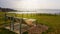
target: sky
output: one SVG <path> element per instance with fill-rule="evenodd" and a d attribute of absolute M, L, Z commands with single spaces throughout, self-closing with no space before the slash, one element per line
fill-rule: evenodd
<path fill-rule="evenodd" d="M 34 11 L 32 10 L 44 9 L 60 9 L 60 0 L 0 0 L 0 7 L 6 8 L 10 8 L 20 10 L 25 10 L 23 11 L 29 10 Z M 58 12 L 59 12 L 59 11 L 58 10 Z"/>

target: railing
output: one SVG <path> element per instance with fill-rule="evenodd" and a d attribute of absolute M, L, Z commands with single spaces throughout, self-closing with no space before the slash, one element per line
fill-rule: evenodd
<path fill-rule="evenodd" d="M 24 20 L 24 19 L 23 15 L 24 17 L 24 13 L 22 13 L 22 18 L 17 18 L 17 14 L 19 13 L 15 13 L 15 17 L 13 14 L 13 16 L 9 16 L 6 11 L 5 16 L 5 23 L 8 18 L 10 21 L 10 27 L 8 26 L 7 28 L 5 25 L 5 28 L 10 29 L 12 31 L 16 30 L 15 29 L 15 25 L 16 23 L 15 22 L 16 20 L 20 22 L 16 24 L 19 25 L 19 29 L 18 27 L 19 31 L 20 32 L 16 31 L 20 34 L 22 34 L 21 27 L 22 27 L 22 23 Z M 26 13 L 25 14 L 27 14 L 27 18 L 29 14 L 28 12 Z M 30 13 L 32 15 L 30 17 L 32 17 L 33 13 Z M 35 12 L 35 16 L 38 16 L 36 14 Z M 37 17 L 33 18 L 36 19 L 36 18 Z M 12 13 L 14 13 L 13 11 Z M 10 13 L 11 13 L 11 12 L 10 11 Z M 30 19 L 31 19 L 32 18 L 30 18 Z M 36 24 L 36 23 L 35 22 L 35 24 Z M 29 25 L 29 27 L 30 27 L 30 26 Z"/>
<path fill-rule="evenodd" d="M 27 13 L 29 12 L 25 13 L 20 13 L 19 11 L 20 14 L 12 12 L 5 12 L 4 15 L 5 17 L 4 18 L 5 20 L 3 21 L 5 21 L 3 25 L 4 25 L 5 28 L 10 30 L 11 31 L 15 32 L 19 34 L 25 34 L 23 32 L 29 31 L 28 32 L 29 34 L 34 33 L 38 33 L 36 34 L 40 33 L 39 34 L 49 29 L 48 28 L 48 27 L 44 25 L 38 24 L 36 23 L 38 23 L 37 20 L 37 13 L 36 12 L 34 13 Z M 26 14 L 26 15 L 25 16 L 25 14 Z"/>

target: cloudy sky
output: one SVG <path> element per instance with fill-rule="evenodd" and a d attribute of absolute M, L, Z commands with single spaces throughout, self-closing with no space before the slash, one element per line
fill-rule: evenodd
<path fill-rule="evenodd" d="M 0 7 L 7 8 L 11 8 L 19 10 L 29 10 L 42 9 L 60 9 L 60 0 L 0 0 Z"/>

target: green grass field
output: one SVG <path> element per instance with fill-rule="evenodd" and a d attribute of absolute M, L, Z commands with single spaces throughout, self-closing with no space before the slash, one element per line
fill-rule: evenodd
<path fill-rule="evenodd" d="M 48 26 L 49 28 L 50 29 L 42 34 L 60 34 L 60 15 L 44 15 L 46 14 L 41 15 L 37 14 L 38 15 L 34 14 L 8 14 L 8 15 L 16 17 L 25 18 L 33 18 L 38 20 L 36 21 L 40 24 L 43 24 Z M 1 22 L 0 23 L 4 22 L 3 18 L 1 16 L 0 19 Z M 1 12 L 0 15 L 2 14 Z M 2 20 L 1 21 L 1 19 L 2 19 Z"/>
<path fill-rule="evenodd" d="M 40 24 L 41 23 L 47 25 L 50 29 L 48 32 L 48 34 L 60 34 L 60 16 L 38 16 L 38 20 Z"/>
<path fill-rule="evenodd" d="M 42 15 L 30 14 L 17 14 L 17 17 L 28 18 L 33 18 L 37 19 L 38 23 L 41 24 L 47 25 L 49 28 L 49 30 L 43 34 L 60 34 L 60 15 Z"/>

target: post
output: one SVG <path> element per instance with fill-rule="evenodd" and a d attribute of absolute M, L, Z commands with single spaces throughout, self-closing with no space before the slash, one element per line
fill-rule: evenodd
<path fill-rule="evenodd" d="M 36 24 L 37 26 L 37 11 L 35 9 L 36 15 L 35 13 Z"/>
<path fill-rule="evenodd" d="M 15 18 L 11 17 L 11 24 L 10 22 L 11 31 L 14 31 L 14 19 Z"/>
<path fill-rule="evenodd" d="M 4 25 L 5 23 L 4 28 L 6 25 L 6 11 L 5 14 L 5 22 Z"/>
<path fill-rule="evenodd" d="M 22 21 L 23 17 L 23 15 L 22 13 L 22 18 L 20 18 L 20 26 L 19 30 L 20 34 L 22 34 L 22 29 L 21 31 L 22 23 L 23 19 Z"/>

